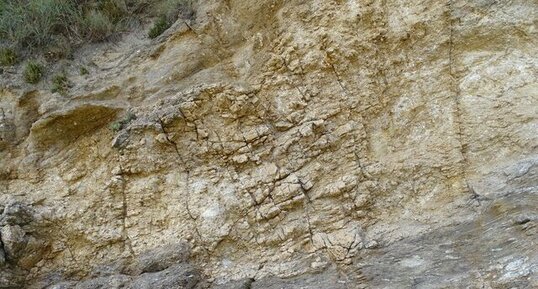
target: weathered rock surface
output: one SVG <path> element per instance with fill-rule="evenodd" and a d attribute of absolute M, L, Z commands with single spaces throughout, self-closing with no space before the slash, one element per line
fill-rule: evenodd
<path fill-rule="evenodd" d="M 0 288 L 537 288 L 538 134 L 538 3 L 532 0 L 360 1 L 295 0 L 227 1 L 210 0 L 197 3 L 197 19 L 190 23 L 179 21 L 157 40 L 148 40 L 144 31 L 132 33 L 119 42 L 81 51 L 68 73 L 75 84 L 67 96 L 51 94 L 45 85 L 29 90 L 4 72 L 0 90 L 0 192 L 1 226 Z M 93 64 L 91 76 L 78 76 L 76 61 Z"/>

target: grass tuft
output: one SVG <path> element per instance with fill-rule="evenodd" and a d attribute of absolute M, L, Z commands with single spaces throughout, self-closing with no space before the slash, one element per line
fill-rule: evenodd
<path fill-rule="evenodd" d="M 87 68 L 83 66 L 82 65 L 79 69 L 80 76 L 81 75 L 85 75 L 89 74 L 89 72 Z"/>
<path fill-rule="evenodd" d="M 39 63 L 35 61 L 31 60 L 32 61 L 28 61 L 24 69 L 23 74 L 24 78 L 26 82 L 32 84 L 36 84 L 42 79 L 44 72 L 44 66 Z"/>
<path fill-rule="evenodd" d="M 66 94 L 69 87 L 70 87 L 70 83 L 65 73 L 61 73 L 56 75 L 55 75 L 52 80 L 52 87 L 51 91 L 54 93 L 58 92 L 62 95 Z"/>
<path fill-rule="evenodd" d="M 171 25 L 167 18 L 161 15 L 153 25 L 149 31 L 148 33 L 148 37 L 152 39 L 155 38 L 160 35 L 170 27 Z"/>
<path fill-rule="evenodd" d="M 0 48 L 0 65 L 3 66 L 11 66 L 17 63 L 18 58 L 17 55 L 13 49 L 7 48 Z"/>
<path fill-rule="evenodd" d="M 78 21 L 79 14 L 74 1 L 62 0 L 0 0 L 2 3 L 0 13 L 0 36 L 10 42 L 21 46 L 33 48 L 42 47 L 52 42 L 55 35 L 74 35 L 76 32 L 75 28 Z"/>
<path fill-rule="evenodd" d="M 93 41 L 102 41 L 106 39 L 113 31 L 114 27 L 108 16 L 104 13 L 98 10 L 91 10 L 86 16 L 83 22 L 84 28 L 87 38 Z"/>
<path fill-rule="evenodd" d="M 194 18 L 193 0 L 164 0 L 155 4 L 154 9 L 154 14 L 159 16 L 150 29 L 148 33 L 148 37 L 153 39 L 160 35 L 165 31 L 180 17 L 186 19 L 190 19 Z"/>

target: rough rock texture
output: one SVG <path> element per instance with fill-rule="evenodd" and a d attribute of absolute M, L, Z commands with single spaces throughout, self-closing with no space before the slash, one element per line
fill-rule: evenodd
<path fill-rule="evenodd" d="M 67 97 L 49 93 L 45 86 L 33 90 L 14 81 L 17 72 L 4 71 L 0 96 L 0 206 L 3 210 L 1 227 L 0 288 L 311 288 L 538 288 L 538 259 L 536 223 L 538 219 L 538 3 L 532 0 L 358 1 L 298 0 L 222 1 L 198 1 L 196 21 L 180 21 L 153 42 L 143 32 L 130 34 L 118 43 L 81 51 L 78 59 L 92 63 L 90 76 L 71 76 L 74 86 Z"/>

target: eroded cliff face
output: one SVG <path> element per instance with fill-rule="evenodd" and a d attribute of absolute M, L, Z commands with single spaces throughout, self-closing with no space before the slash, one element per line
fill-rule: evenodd
<path fill-rule="evenodd" d="M 93 64 L 90 77 L 76 76 L 69 97 L 50 93 L 44 88 L 31 91 L 5 76 L 0 94 L 0 208 L 1 216 L 0 288 L 213 288 L 513 288 L 536 288 L 538 284 L 537 220 L 538 194 L 538 3 L 532 0 L 510 1 L 353 1 L 247 1 L 198 1 L 196 21 L 180 21 L 155 41 L 146 40 L 142 32 L 127 36 L 119 43 L 81 51 L 78 58 Z"/>

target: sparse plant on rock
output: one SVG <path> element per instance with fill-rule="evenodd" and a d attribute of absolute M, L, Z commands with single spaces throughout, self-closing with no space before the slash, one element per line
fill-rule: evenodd
<path fill-rule="evenodd" d="M 32 84 L 36 84 L 42 79 L 44 72 L 44 66 L 41 64 L 35 61 L 31 60 L 32 61 L 28 61 L 23 72 L 24 80 L 28 83 Z"/>
<path fill-rule="evenodd" d="M 81 75 L 85 75 L 89 74 L 89 72 L 87 68 L 83 66 L 82 65 L 79 69 L 80 76 Z"/>
<path fill-rule="evenodd" d="M 110 35 L 113 30 L 114 25 L 113 24 L 105 13 L 97 10 L 91 10 L 86 16 L 83 21 L 84 29 L 88 38 L 94 41 L 101 41 L 105 39 Z"/>
<path fill-rule="evenodd" d="M 153 39 L 160 35 L 170 27 L 171 25 L 164 15 L 158 18 L 158 19 L 153 25 L 151 29 L 150 29 L 148 33 L 148 37 Z"/>
<path fill-rule="evenodd" d="M 121 119 L 114 122 L 110 125 L 110 129 L 115 132 L 117 132 L 123 129 L 126 125 L 130 123 L 131 121 L 136 119 L 136 115 L 134 113 L 130 112 L 128 112 L 126 116 Z"/>
<path fill-rule="evenodd" d="M 67 91 L 70 86 L 70 82 L 64 72 L 59 74 L 55 75 L 52 80 L 52 87 L 51 91 L 54 93 L 57 92 L 63 95 L 66 94 Z"/>
<path fill-rule="evenodd" d="M 169 28 L 179 17 L 184 18 L 191 19 L 194 15 L 193 4 L 193 0 L 166 0 L 158 3 L 155 7 L 155 14 L 159 15 L 159 16 L 150 29 L 148 33 L 148 37 L 153 39 L 160 35 Z"/>

